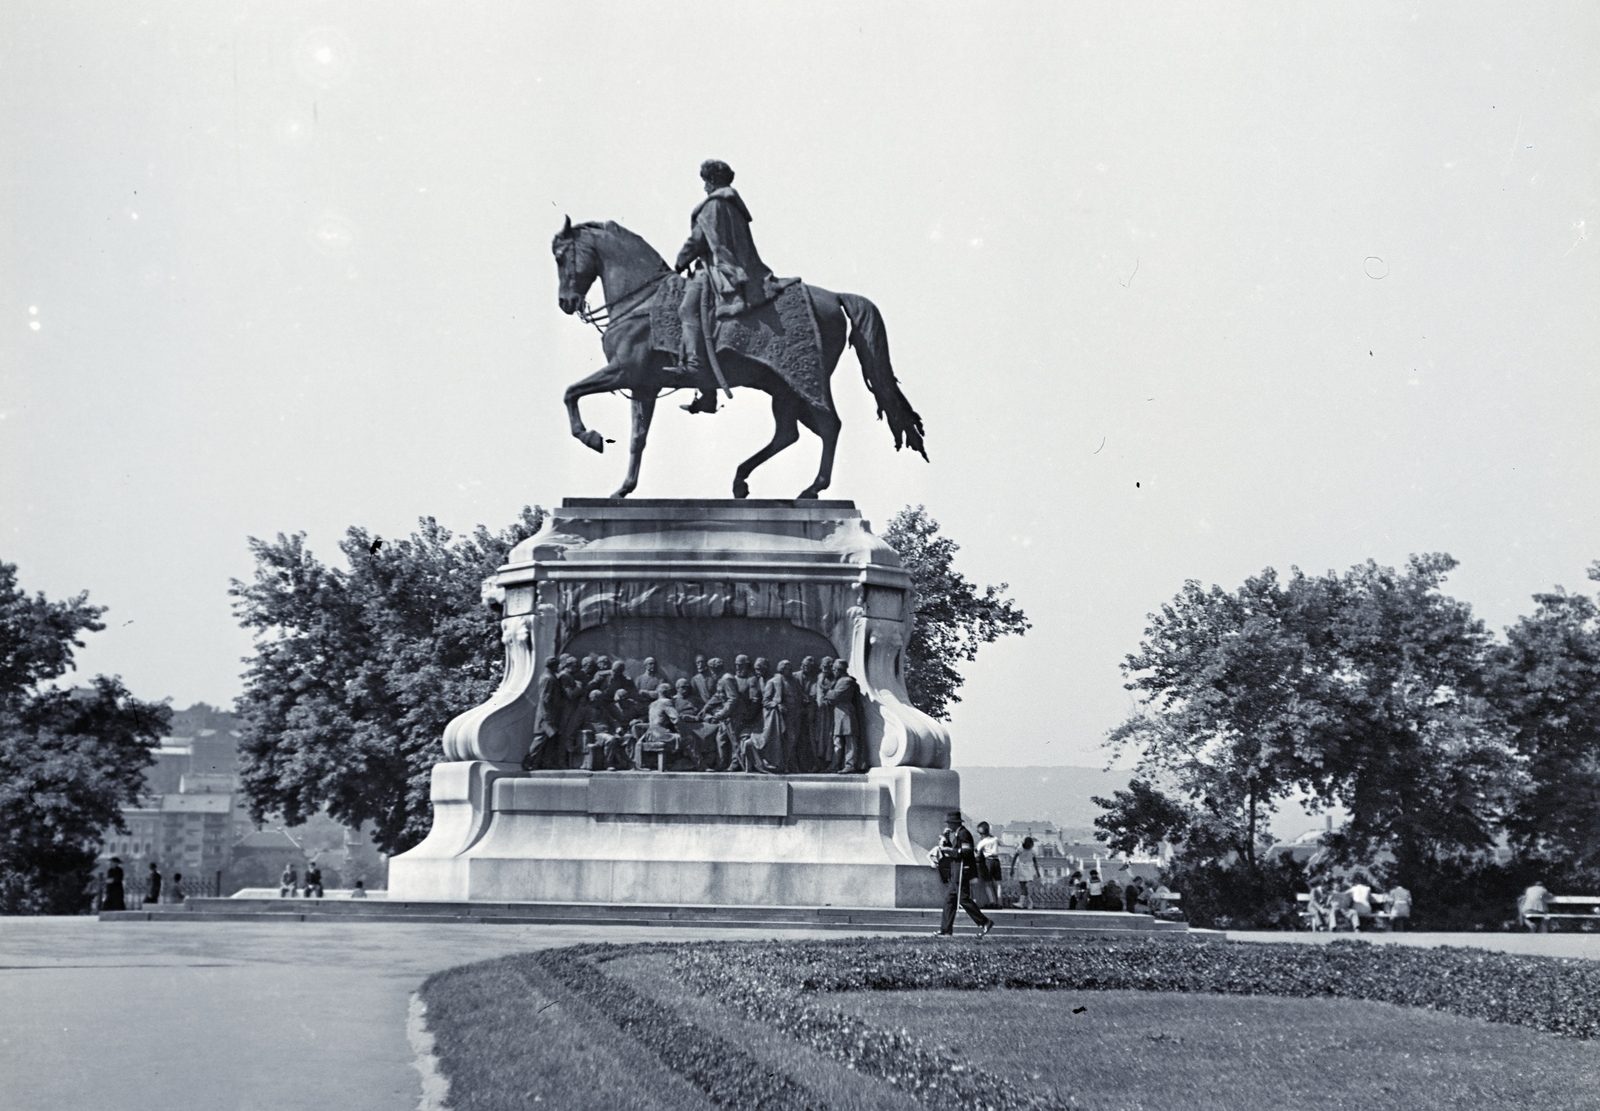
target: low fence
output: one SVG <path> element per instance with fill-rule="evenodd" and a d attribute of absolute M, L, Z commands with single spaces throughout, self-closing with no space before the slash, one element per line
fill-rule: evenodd
<path fill-rule="evenodd" d="M 218 871 L 209 876 L 186 877 L 175 886 L 169 876 L 162 877 L 159 902 L 177 904 L 187 897 L 220 897 L 222 888 L 222 873 Z M 126 876 L 123 883 L 125 908 L 132 910 L 144 904 L 151 887 L 149 874 Z M 104 889 L 102 884 L 101 890 L 95 896 L 95 910 L 103 909 Z"/>

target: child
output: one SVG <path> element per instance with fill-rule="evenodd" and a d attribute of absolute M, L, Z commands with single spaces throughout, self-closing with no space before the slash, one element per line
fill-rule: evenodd
<path fill-rule="evenodd" d="M 1024 838 L 1021 848 L 1013 857 L 1011 863 L 1011 876 L 1019 883 L 1021 894 L 1021 902 L 1024 909 L 1034 909 L 1030 885 L 1037 883 L 1040 877 L 1037 856 L 1034 850 L 1034 840 L 1030 836 Z"/>

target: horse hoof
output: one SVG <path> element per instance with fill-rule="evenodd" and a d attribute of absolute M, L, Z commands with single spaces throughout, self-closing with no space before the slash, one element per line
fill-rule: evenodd
<path fill-rule="evenodd" d="M 603 453 L 604 447 L 604 438 L 596 431 L 591 429 L 585 431 L 577 437 L 584 445 L 599 453 Z"/>
<path fill-rule="evenodd" d="M 733 485 L 733 495 L 735 499 L 747 499 L 749 495 L 749 488 L 747 482 L 741 479 L 737 479 Z"/>
<path fill-rule="evenodd" d="M 611 496 L 612 499 L 622 499 L 632 492 L 632 488 L 624 486 L 615 491 Z"/>
<path fill-rule="evenodd" d="M 800 493 L 795 500 L 816 500 L 818 497 L 818 491 L 814 489 L 809 489 Z"/>

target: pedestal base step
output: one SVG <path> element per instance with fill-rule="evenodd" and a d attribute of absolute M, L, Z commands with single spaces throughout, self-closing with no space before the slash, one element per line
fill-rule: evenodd
<path fill-rule="evenodd" d="M 930 934 L 937 930 L 941 912 L 933 909 L 895 908 L 611 904 L 589 903 L 520 903 L 407 901 L 376 898 L 361 900 L 191 898 L 184 904 L 141 910 L 101 912 L 102 921 L 221 921 L 472 922 L 486 924 L 526 924 L 818 930 Z M 1184 923 L 1119 912 L 989 910 L 996 924 L 992 938 L 1035 939 L 1160 933 L 1193 936 Z M 957 916 L 957 934 L 970 934 L 973 926 L 963 913 Z"/>

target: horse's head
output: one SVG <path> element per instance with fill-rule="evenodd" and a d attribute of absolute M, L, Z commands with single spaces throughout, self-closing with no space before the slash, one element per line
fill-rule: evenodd
<path fill-rule="evenodd" d="M 599 258 L 582 225 L 574 229 L 569 215 L 562 230 L 553 237 L 552 250 L 558 267 L 559 283 L 558 303 L 562 312 L 570 315 L 577 311 L 599 272 Z"/>

